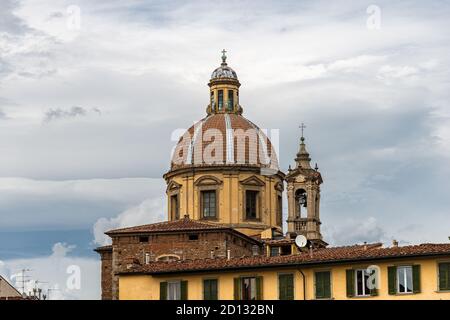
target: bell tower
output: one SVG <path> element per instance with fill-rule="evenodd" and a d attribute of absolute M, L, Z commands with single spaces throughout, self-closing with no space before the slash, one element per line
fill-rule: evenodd
<path fill-rule="evenodd" d="M 288 219 L 287 221 L 289 234 L 303 235 L 312 243 L 314 247 L 326 247 L 328 244 L 322 240 L 322 236 L 320 230 L 320 186 L 323 181 L 317 166 L 313 169 L 310 164 L 311 159 L 309 154 L 306 149 L 305 140 L 303 133 L 305 126 L 303 123 L 300 127 L 302 131 L 300 142 L 299 150 L 295 159 L 296 165 L 295 169 L 290 168 L 286 176 L 288 199 Z"/>

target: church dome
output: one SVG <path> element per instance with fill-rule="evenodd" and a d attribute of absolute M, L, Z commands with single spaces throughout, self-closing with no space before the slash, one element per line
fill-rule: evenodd
<path fill-rule="evenodd" d="M 278 159 L 274 148 L 268 137 L 253 123 L 241 115 L 232 113 L 218 113 L 216 114 L 211 114 L 198 122 L 188 130 L 180 139 L 173 153 L 171 164 L 171 170 L 190 167 L 240 166 L 272 169 L 275 171 L 279 171 Z"/>
<path fill-rule="evenodd" d="M 236 72 L 225 64 L 226 65 L 221 65 L 221 66 L 214 70 L 211 76 L 211 80 L 218 79 L 223 79 L 221 78 L 228 79 L 233 79 L 238 80 Z"/>

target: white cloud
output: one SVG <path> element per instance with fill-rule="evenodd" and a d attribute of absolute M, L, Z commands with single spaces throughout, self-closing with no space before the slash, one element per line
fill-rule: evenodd
<path fill-rule="evenodd" d="M 114 229 L 139 225 L 148 224 L 156 222 L 163 221 L 167 218 L 165 214 L 165 206 L 162 206 L 163 202 L 158 198 L 156 199 L 147 199 L 137 206 L 131 208 L 123 212 L 116 217 L 108 219 L 106 218 L 101 218 L 96 221 L 93 228 L 94 238 L 94 242 L 99 245 L 105 245 L 110 244 L 110 240 L 109 236 L 105 235 L 104 232 Z"/>
<path fill-rule="evenodd" d="M 163 179 L 134 178 L 122 179 L 101 179 L 57 181 L 24 179 L 20 178 L 0 178 L 0 206 L 1 230 L 5 230 L 68 229 L 89 229 L 96 220 L 102 217 L 108 218 L 117 216 L 121 212 L 149 198 L 156 203 L 161 203 L 160 208 L 154 208 L 153 214 L 158 215 L 162 213 L 161 208 L 164 201 L 165 183 Z"/>
<path fill-rule="evenodd" d="M 377 242 L 386 242 L 386 236 L 385 232 L 374 217 L 369 217 L 367 220 L 351 219 L 346 221 L 339 227 L 335 227 L 329 226 L 325 228 L 325 232 L 328 238 L 327 240 L 334 246 L 339 245 L 348 245 L 358 243 L 360 244 L 366 242 L 370 243 Z"/>
<path fill-rule="evenodd" d="M 15 287 L 22 291 L 22 282 L 21 269 L 30 269 L 24 274 L 27 276 L 25 286 L 25 293 L 32 292 L 33 288 L 37 287 L 42 289 L 43 294 L 49 294 L 50 300 L 73 299 L 100 299 L 100 264 L 99 259 L 76 257 L 71 257 L 69 254 L 74 247 L 71 245 L 63 243 L 54 243 L 51 256 L 28 259 L 23 259 L 0 261 L 0 274 L 8 278 Z M 69 286 L 67 282 L 71 279 L 73 266 L 80 270 L 80 288 Z"/>

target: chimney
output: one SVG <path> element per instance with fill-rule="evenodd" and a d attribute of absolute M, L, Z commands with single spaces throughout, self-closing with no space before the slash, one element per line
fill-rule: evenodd
<path fill-rule="evenodd" d="M 227 251 L 227 260 L 230 260 L 231 258 L 231 251 L 229 248 Z"/>
<path fill-rule="evenodd" d="M 368 249 L 367 242 L 364 242 L 364 250 L 366 251 Z"/>
<path fill-rule="evenodd" d="M 214 250 L 210 250 L 210 258 L 213 259 L 214 257 Z"/>
<path fill-rule="evenodd" d="M 394 239 L 392 242 L 393 247 L 398 247 L 399 244 L 397 240 Z"/>

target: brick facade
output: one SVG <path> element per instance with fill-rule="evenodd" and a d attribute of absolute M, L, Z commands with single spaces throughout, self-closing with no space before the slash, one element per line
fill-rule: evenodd
<path fill-rule="evenodd" d="M 118 273 L 123 272 L 130 268 L 166 259 L 191 260 L 217 258 L 227 258 L 228 249 L 230 258 L 249 256 L 253 255 L 256 247 L 260 253 L 262 249 L 260 242 L 230 229 L 222 230 L 181 230 L 155 233 L 149 232 L 142 232 L 131 234 L 111 234 L 112 244 L 107 251 L 104 246 L 95 250 L 101 255 L 102 269 L 102 299 L 118 299 Z"/>

